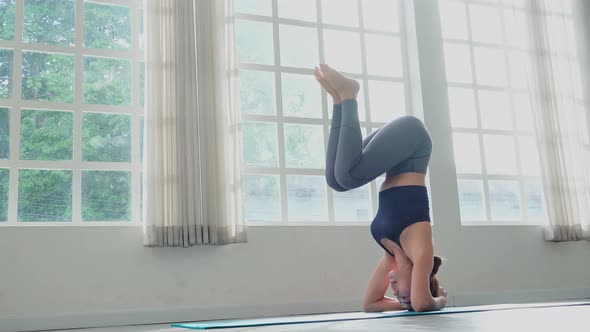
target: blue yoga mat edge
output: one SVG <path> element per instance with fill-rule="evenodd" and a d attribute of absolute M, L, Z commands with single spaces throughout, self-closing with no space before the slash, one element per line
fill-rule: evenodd
<path fill-rule="evenodd" d="M 310 317 L 304 320 L 305 316 L 292 316 L 248 319 L 207 321 L 199 322 L 177 323 L 170 325 L 176 327 L 197 330 L 248 327 L 278 325 L 331 322 L 338 321 L 349 321 L 386 318 L 429 315 L 435 315 L 457 313 L 479 312 L 503 310 L 515 309 L 538 308 L 569 306 L 577 306 L 590 305 L 590 301 L 585 301 L 581 302 L 561 303 L 516 304 L 495 305 L 487 306 L 457 307 L 446 308 L 438 311 L 420 312 L 404 311 L 377 313 L 350 313 L 351 316 L 358 315 L 362 317 L 349 317 L 326 319 L 314 319 Z M 320 317 L 325 315 L 316 315 Z"/>

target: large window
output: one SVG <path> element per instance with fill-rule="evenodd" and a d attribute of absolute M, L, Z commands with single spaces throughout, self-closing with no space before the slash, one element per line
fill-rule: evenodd
<path fill-rule="evenodd" d="M 104 222 L 138 223 L 140 219 L 141 142 L 143 103 L 143 66 L 141 1 L 25 0 L 0 0 L 0 224 L 100 224 Z"/>
<path fill-rule="evenodd" d="M 534 68 L 533 55 L 551 56 L 555 72 L 565 77 L 555 77 L 559 82 L 558 86 L 571 86 L 570 90 L 556 91 L 556 95 L 571 94 L 572 105 L 564 108 L 579 111 L 582 120 L 585 111 L 573 103 L 583 104 L 579 77 L 580 69 L 576 59 L 573 23 L 572 1 L 486 0 L 439 0 L 448 86 L 449 105 L 453 135 L 452 139 L 456 168 L 462 224 L 507 224 L 540 223 L 547 218 L 542 185 L 540 162 L 534 130 L 534 122 L 531 96 L 534 80 L 529 80 L 527 71 Z M 539 50 L 533 43 L 530 27 L 534 19 L 546 27 L 549 44 L 548 49 Z"/>
<path fill-rule="evenodd" d="M 241 87 L 240 104 L 243 117 L 243 154 L 246 165 L 244 185 L 245 199 L 245 216 L 249 222 L 293 223 L 312 222 L 366 222 L 372 219 L 377 207 L 377 194 L 384 177 L 364 186 L 347 192 L 337 192 L 327 187 L 325 179 L 325 155 L 332 111 L 331 99 L 322 92 L 313 75 L 313 67 L 320 63 L 327 63 L 361 81 L 361 89 L 358 100 L 361 126 L 365 135 L 397 117 L 411 113 L 411 107 L 403 16 L 403 1 L 386 0 L 236 0 L 237 19 L 236 28 Z"/>

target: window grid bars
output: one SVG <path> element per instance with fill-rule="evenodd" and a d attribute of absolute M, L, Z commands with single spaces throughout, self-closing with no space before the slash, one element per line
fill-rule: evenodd
<path fill-rule="evenodd" d="M 286 168 L 284 137 L 284 123 L 324 125 L 324 151 L 326 151 L 330 124 L 329 111 L 329 96 L 322 90 L 322 118 L 317 119 L 293 117 L 287 117 L 283 115 L 282 73 L 289 73 L 313 75 L 313 70 L 309 69 L 282 66 L 280 59 L 280 47 L 279 28 L 280 24 L 317 28 L 318 34 L 319 59 L 322 64 L 325 60 L 323 33 L 325 29 L 332 29 L 340 31 L 359 32 L 361 42 L 361 56 L 362 74 L 345 73 L 359 80 L 365 92 L 363 101 L 365 109 L 365 121 L 361 121 L 361 126 L 369 134 L 372 128 L 380 127 L 387 122 L 371 122 L 371 116 L 368 88 L 368 81 L 372 80 L 402 83 L 406 100 L 406 114 L 412 114 L 411 109 L 408 71 L 407 67 L 406 40 L 404 21 L 400 19 L 399 32 L 389 32 L 371 29 L 365 29 L 364 25 L 361 0 L 355 0 L 358 9 L 359 27 L 348 27 L 323 23 L 321 0 L 316 0 L 316 16 L 317 22 L 310 22 L 299 20 L 280 18 L 278 14 L 278 0 L 272 0 L 272 17 L 259 15 L 237 13 L 236 18 L 250 21 L 272 23 L 274 48 L 273 52 L 274 58 L 274 65 L 239 63 L 239 70 L 257 70 L 275 73 L 276 109 L 276 115 L 263 115 L 242 113 L 242 121 L 268 122 L 277 124 L 279 162 L 279 168 L 249 167 L 244 167 L 244 175 L 254 174 L 265 175 L 280 174 L 281 214 L 280 224 L 285 225 L 293 223 L 299 225 L 307 221 L 289 221 L 288 208 L 288 200 L 287 175 L 324 175 L 324 169 Z M 367 33 L 399 37 L 402 55 L 403 77 L 385 77 L 368 74 L 367 70 L 365 37 Z M 336 221 L 334 209 L 335 203 L 334 192 L 326 185 L 326 196 L 328 207 L 328 223 L 351 224 L 351 222 L 342 222 Z M 374 214 L 377 210 L 376 181 L 371 181 L 369 190 L 370 204 Z M 277 224 L 277 222 L 249 221 L 249 225 Z M 398 1 L 398 10 L 400 15 L 404 9 L 403 1 Z M 312 224 L 320 224 L 321 222 L 312 222 Z"/>
<path fill-rule="evenodd" d="M 81 225 L 90 226 L 94 225 L 109 226 L 140 226 L 140 181 L 142 168 L 139 149 L 140 142 L 139 131 L 143 109 L 139 104 L 139 65 L 143 58 L 143 50 L 139 50 L 139 13 L 141 9 L 140 0 L 125 1 L 109 0 L 91 1 L 95 3 L 117 5 L 123 5 L 130 8 L 132 41 L 131 49 L 125 50 L 118 50 L 85 48 L 83 44 L 84 22 L 84 0 L 75 0 L 75 46 L 60 46 L 29 43 L 23 42 L 24 12 L 24 1 L 15 1 L 14 41 L 0 41 L 0 47 L 13 50 L 12 85 L 11 94 L 8 99 L 0 100 L 0 106 L 9 108 L 10 134 L 10 160 L 0 160 L 0 167 L 9 169 L 9 185 L 7 222 L 0 222 L 0 226 L 70 226 Z M 64 222 L 41 221 L 37 222 L 18 222 L 18 176 L 21 169 L 72 170 L 72 220 Z M 24 109 L 71 111 L 73 115 L 73 152 L 71 161 L 48 161 L 20 160 L 20 126 L 21 112 Z M 23 51 L 30 51 L 74 55 L 74 103 L 57 103 L 46 101 L 22 100 L 22 57 Z M 81 200 L 81 172 L 93 170 L 124 171 L 131 173 L 131 221 L 82 221 L 81 214 L 82 209 Z M 86 112 L 124 114 L 130 117 L 132 141 L 132 158 L 130 163 L 104 162 L 82 162 L 82 115 Z M 130 61 L 132 73 L 132 104 L 127 106 L 83 104 L 83 60 L 85 56 L 105 57 Z"/>

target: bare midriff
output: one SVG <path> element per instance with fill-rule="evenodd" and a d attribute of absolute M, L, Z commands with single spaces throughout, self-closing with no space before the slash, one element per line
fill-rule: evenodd
<path fill-rule="evenodd" d="M 394 175 L 395 176 L 387 177 L 381 186 L 380 191 L 382 191 L 390 188 L 399 186 L 416 185 L 420 185 L 425 186 L 425 174 L 414 172 L 409 172 L 405 173 L 402 173 Z"/>

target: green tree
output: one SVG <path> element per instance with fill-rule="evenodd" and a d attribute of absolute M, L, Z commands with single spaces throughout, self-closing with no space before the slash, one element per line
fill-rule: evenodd
<path fill-rule="evenodd" d="M 0 169 L 0 222 L 7 221 L 8 202 L 9 170 L 7 169 Z"/>
<path fill-rule="evenodd" d="M 14 29 L 15 7 L 15 0 L 0 0 L 0 39 L 5 40 L 14 40 Z"/>
<path fill-rule="evenodd" d="M 73 114 L 69 112 L 41 111 L 31 110 L 22 110 L 21 115 L 20 159 L 27 160 L 72 160 L 73 140 Z"/>
<path fill-rule="evenodd" d="M 72 170 L 19 170 L 18 221 L 72 221 Z M 22 110 L 20 122 L 21 131 L 10 135 L 21 135 L 19 158 L 31 160 L 72 160 L 73 142 L 73 113 L 60 111 Z M 75 57 L 64 47 L 64 54 L 23 51 L 22 68 L 15 68 L 23 75 L 22 99 L 74 103 Z M 131 172 L 82 171 L 82 219 L 88 221 L 131 220 Z M 82 135 L 82 161 L 105 162 L 129 162 L 131 154 L 131 120 L 129 115 L 115 114 L 83 113 L 82 118 Z M 33 43 L 45 43 L 62 46 L 69 46 L 75 44 L 75 0 L 24 0 L 23 41 Z M 84 104 L 130 105 L 132 99 L 131 76 L 132 68 L 130 60 L 84 56 L 83 63 L 82 91 Z M 84 2 L 84 46 L 94 48 L 129 49 L 131 45 L 131 12 L 128 7 Z M 10 91 L 10 83 L 13 67 L 13 51 L 0 49 L 0 98 L 8 98 Z M 0 39 L 14 39 L 14 1 L 0 0 Z M 8 158 L 9 137 L 8 130 L 8 109 L 0 109 L 0 158 Z M 8 170 L 0 170 L 0 221 L 6 210 L 8 195 Z"/>
<path fill-rule="evenodd" d="M 18 213 L 18 221 L 71 221 L 72 213 L 72 171 L 66 170 L 46 170 L 20 169 L 19 174 Z"/>
<path fill-rule="evenodd" d="M 10 97 L 11 93 L 11 85 L 12 87 L 11 81 L 13 61 L 13 50 L 0 49 L 0 98 L 6 98 Z"/>
<path fill-rule="evenodd" d="M 44 43 L 57 45 L 72 46 L 75 44 L 75 0 L 26 0 L 24 4 L 24 22 L 23 41 L 31 43 Z"/>
<path fill-rule="evenodd" d="M 5 108 L 0 108 L 0 159 L 8 159 L 10 150 L 9 144 L 10 140 L 9 131 L 9 110 Z"/>

